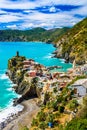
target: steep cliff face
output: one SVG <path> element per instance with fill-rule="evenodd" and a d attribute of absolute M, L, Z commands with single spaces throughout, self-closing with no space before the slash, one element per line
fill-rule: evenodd
<path fill-rule="evenodd" d="M 36 77 L 32 78 L 31 82 L 26 81 L 24 77 L 25 74 L 27 70 L 24 70 L 23 67 L 23 61 L 27 58 L 20 56 L 16 56 L 12 58 L 8 61 L 8 71 L 7 73 L 9 77 L 13 82 L 14 83 L 18 85 L 14 86 L 14 88 L 15 92 L 22 95 L 21 98 L 20 98 L 14 101 L 16 102 L 14 102 L 15 104 L 19 103 L 25 99 L 27 99 L 33 97 L 37 97 L 37 96 L 39 97 L 41 92 L 37 85 L 38 80 L 37 79 Z"/>
<path fill-rule="evenodd" d="M 57 52 L 56 55 L 56 57 L 60 57 L 65 58 L 66 62 L 71 61 L 69 62 L 73 62 L 74 58 L 75 59 L 77 64 L 84 64 L 87 60 L 87 18 L 86 18 L 77 24 L 72 28 L 65 34 L 59 38 L 56 44 L 57 49 L 58 48 L 56 52 Z"/>

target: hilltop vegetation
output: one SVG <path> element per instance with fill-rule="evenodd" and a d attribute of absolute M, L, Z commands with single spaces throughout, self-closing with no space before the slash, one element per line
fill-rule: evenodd
<path fill-rule="evenodd" d="M 87 18 L 86 18 L 77 24 L 66 33 L 62 36 L 61 36 L 57 39 L 56 40 L 57 45 L 56 43 L 56 45 L 58 48 L 56 55 L 57 57 L 61 57 L 65 58 L 67 62 L 70 61 L 72 62 L 75 58 L 76 62 L 76 63 L 81 64 L 85 63 L 87 60 Z"/>
<path fill-rule="evenodd" d="M 30 29 L 32 30 L 24 30 L 26 31 L 20 30 L 0 30 L 0 41 L 37 41 L 50 42 L 54 42 L 56 38 L 57 37 L 58 37 L 65 33 L 69 28 L 65 27 L 66 28 L 59 28 L 48 30 L 46 30 L 42 28 L 38 27 L 39 28 Z"/>

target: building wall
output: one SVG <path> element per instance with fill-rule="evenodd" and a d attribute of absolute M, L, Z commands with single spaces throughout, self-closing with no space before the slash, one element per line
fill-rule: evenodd
<path fill-rule="evenodd" d="M 77 94 L 80 96 L 85 96 L 87 93 L 86 92 L 86 88 L 80 85 L 78 86 L 72 86 L 77 89 Z"/>

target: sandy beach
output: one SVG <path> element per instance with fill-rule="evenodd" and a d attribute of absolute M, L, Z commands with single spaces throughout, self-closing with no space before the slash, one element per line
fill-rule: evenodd
<path fill-rule="evenodd" d="M 21 103 L 24 107 L 23 111 L 21 112 L 17 115 L 16 114 L 16 119 L 12 120 L 3 130 L 19 130 L 19 126 L 23 125 L 24 127 L 25 125 L 29 128 L 31 125 L 31 123 L 34 116 L 36 115 L 40 108 L 36 105 L 37 98 L 33 98 L 35 99 L 31 99 L 24 101 Z"/>

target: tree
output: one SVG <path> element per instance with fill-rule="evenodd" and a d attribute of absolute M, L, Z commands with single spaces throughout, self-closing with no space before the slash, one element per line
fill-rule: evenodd
<path fill-rule="evenodd" d="M 87 97 L 86 95 L 83 99 L 83 104 L 81 109 L 78 114 L 79 118 L 87 118 Z"/>
<path fill-rule="evenodd" d="M 71 110 L 75 110 L 75 109 L 78 105 L 78 104 L 77 100 L 73 99 L 73 101 L 72 99 L 68 105 L 69 109 Z"/>
<path fill-rule="evenodd" d="M 31 126 L 38 126 L 38 120 L 34 118 L 33 118 Z"/>
<path fill-rule="evenodd" d="M 43 121 L 44 122 L 40 122 L 39 127 L 40 128 L 42 129 L 40 130 L 45 130 L 45 129 L 47 126 L 45 122 Z"/>
<path fill-rule="evenodd" d="M 63 113 L 65 108 L 64 106 L 59 106 L 58 109 L 60 113 Z"/>
<path fill-rule="evenodd" d="M 76 118 L 78 119 L 74 119 L 68 123 L 64 130 L 87 130 L 87 119 L 80 119 Z"/>
<path fill-rule="evenodd" d="M 39 112 L 37 116 L 39 121 L 45 121 L 46 119 L 46 114 L 42 111 L 40 112 Z"/>

